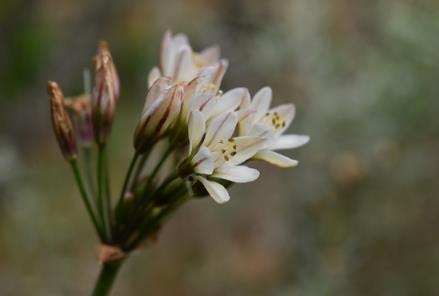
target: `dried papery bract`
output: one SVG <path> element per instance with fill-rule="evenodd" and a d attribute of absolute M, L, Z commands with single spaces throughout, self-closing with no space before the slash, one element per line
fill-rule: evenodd
<path fill-rule="evenodd" d="M 67 160 L 71 160 L 77 157 L 77 148 L 76 141 L 72 124 L 68 114 L 64 106 L 64 96 L 60 88 L 56 82 L 50 81 L 48 83 L 48 91 L 50 102 L 52 124 L 54 131 L 56 137 L 60 148 L 64 156 Z"/>
<path fill-rule="evenodd" d="M 106 42 L 102 41 L 101 40 L 95 60 L 95 86 L 93 92 L 92 111 L 92 115 L 95 139 L 97 143 L 101 144 L 105 143 L 108 138 L 110 133 L 118 99 L 120 90 L 119 80 L 116 69 L 114 65 L 110 51 Z"/>

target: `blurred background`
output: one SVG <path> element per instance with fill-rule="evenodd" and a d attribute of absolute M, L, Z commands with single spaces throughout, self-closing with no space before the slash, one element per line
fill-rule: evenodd
<path fill-rule="evenodd" d="M 301 162 L 297 168 L 284 170 L 256 163 L 263 173 L 257 182 L 234 186 L 230 203 L 220 206 L 208 199 L 191 201 L 164 228 L 157 244 L 132 256 L 122 269 L 112 295 L 400 295 L 439 295 L 439 195 L 439 2 L 432 0 L 299 0 L 247 1 L 215 0 L 165 1 L 1 0 L 0 10 L 0 295 L 88 295 L 99 269 L 95 259 L 96 239 L 76 189 L 72 174 L 60 154 L 50 126 L 46 85 L 48 79 L 59 81 L 67 96 L 82 93 L 82 69 L 90 66 L 99 39 L 108 39 L 122 82 L 122 92 L 111 145 L 112 186 L 119 189 L 132 152 L 132 136 L 146 93 L 147 72 L 158 62 L 160 38 L 166 29 L 187 33 L 195 50 L 217 43 L 231 63 L 222 89 L 246 86 L 254 93 L 263 86 L 270 85 L 274 91 L 274 103 L 295 102 L 298 114 L 289 132 L 312 135 L 310 144 L 287 153 Z"/>

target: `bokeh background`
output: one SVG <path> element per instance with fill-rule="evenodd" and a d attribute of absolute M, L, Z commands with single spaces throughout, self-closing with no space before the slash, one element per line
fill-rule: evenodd
<path fill-rule="evenodd" d="M 231 201 L 221 207 L 208 199 L 190 202 L 166 225 L 156 245 L 134 255 L 121 271 L 112 295 L 311 295 L 439 295 L 439 115 L 439 3 L 434 0 L 282 0 L 262 1 L 202 0 L 178 1 L 1 0 L 0 5 L 0 295 L 88 295 L 99 269 L 95 259 L 96 239 L 82 205 L 70 171 L 61 156 L 53 137 L 49 119 L 46 85 L 48 79 L 58 81 L 69 96 L 82 92 L 82 70 L 91 64 L 98 40 L 108 39 L 122 80 L 122 93 L 111 145 L 112 186 L 119 188 L 132 152 L 132 134 L 145 96 L 148 70 L 158 62 L 159 42 L 166 29 L 188 33 L 195 50 L 217 42 L 230 63 L 223 89 L 246 85 L 253 93 L 266 84 L 274 88 L 274 103 L 295 102 L 298 115 L 289 131 L 311 135 L 312 140 L 307 146 L 287 153 L 301 161 L 297 168 L 284 170 L 257 163 L 263 174 L 257 182 L 233 187 Z"/>

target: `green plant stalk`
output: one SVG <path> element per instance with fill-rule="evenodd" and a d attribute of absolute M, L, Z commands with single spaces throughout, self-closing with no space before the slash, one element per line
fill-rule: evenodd
<path fill-rule="evenodd" d="M 105 161 L 105 156 L 106 144 L 99 144 L 98 147 L 97 172 L 97 206 L 100 219 L 104 229 L 105 236 L 106 242 L 111 241 L 111 230 L 109 218 L 107 215 L 106 208 L 112 206 L 108 204 L 108 198 L 104 197 L 105 187 L 105 179 L 106 181 L 105 174 L 105 168 L 106 170 Z"/>
<path fill-rule="evenodd" d="M 128 226 L 126 231 L 120 236 L 125 239 L 129 236 L 132 229 L 136 224 L 139 217 L 144 209 L 144 207 L 148 207 L 148 200 L 150 196 L 155 194 L 157 192 L 151 193 L 153 192 L 148 193 L 153 179 L 171 153 L 173 149 L 172 145 L 169 145 L 167 149 L 164 153 L 159 161 L 156 165 L 151 174 L 145 188 L 146 196 L 144 200 L 136 201 L 137 205 L 133 208 L 135 209 L 131 217 L 131 222 Z M 166 184 L 170 181 L 169 179 L 165 180 Z M 160 189 L 163 187 L 161 186 L 158 188 Z"/>
<path fill-rule="evenodd" d="M 83 162 L 83 166 L 85 173 L 86 178 L 92 195 L 96 194 L 95 186 L 93 178 L 92 161 L 92 151 L 91 147 L 83 147 L 83 153 L 84 157 Z"/>
<path fill-rule="evenodd" d="M 111 190 L 109 176 L 108 157 L 108 153 L 106 149 L 104 152 L 104 170 L 105 174 L 104 178 L 105 186 L 105 198 L 106 204 L 105 208 L 107 212 L 108 223 L 110 228 L 110 231 L 112 230 L 113 222 L 112 208 L 111 197 Z M 112 239 L 113 234 L 114 233 L 110 232 L 110 240 Z"/>
<path fill-rule="evenodd" d="M 95 296 L 104 296 L 109 295 L 114 282 L 120 268 L 124 261 L 122 260 L 115 262 L 109 262 L 102 265 L 100 273 L 98 278 L 95 284 L 92 295 Z"/>
<path fill-rule="evenodd" d="M 116 207 L 116 213 L 122 206 L 125 194 L 127 190 L 128 186 L 130 182 L 131 176 L 132 174 L 138 159 L 140 155 L 136 152 L 131 160 L 130 164 L 129 165 L 128 170 L 125 176 L 124 182 L 122 188 Z"/>
<path fill-rule="evenodd" d="M 78 160 L 74 159 L 69 162 L 71 166 L 73 172 L 80 192 L 80 195 L 85 205 L 87 212 L 91 219 L 97 233 L 101 241 L 104 239 L 103 233 L 94 213 L 91 203 L 85 188 L 84 185 L 77 161 Z"/>
<path fill-rule="evenodd" d="M 149 181 L 147 182 L 151 183 L 159 171 L 162 166 L 169 156 L 173 150 L 174 148 L 170 143 L 169 145 L 159 161 L 154 168 L 152 172 L 149 177 Z"/>
<path fill-rule="evenodd" d="M 178 198 L 173 204 L 169 205 L 164 209 L 155 217 L 150 221 L 148 221 L 141 226 L 140 232 L 137 237 L 131 242 L 127 244 L 126 249 L 131 250 L 135 249 L 143 240 L 147 239 L 149 235 L 153 234 L 160 226 L 168 216 L 176 210 L 186 201 L 188 197 L 186 191 L 181 192 L 183 193 L 177 195 Z"/>

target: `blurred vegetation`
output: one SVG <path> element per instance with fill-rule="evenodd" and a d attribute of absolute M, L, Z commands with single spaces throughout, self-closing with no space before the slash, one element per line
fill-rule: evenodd
<path fill-rule="evenodd" d="M 224 83 L 224 89 L 247 85 L 252 93 L 264 85 L 273 86 L 276 104 L 289 101 L 296 104 L 298 113 L 291 131 L 311 135 L 311 144 L 291 153 L 301 164 L 293 170 L 281 170 L 257 163 L 264 173 L 257 182 L 233 188 L 231 202 L 221 207 L 207 199 L 194 201 L 184 207 L 164 229 L 157 244 L 133 256 L 123 269 L 113 295 L 439 295 L 439 240 L 435 228 L 439 222 L 439 100 L 439 5 L 437 1 L 384 0 L 362 1 L 337 0 L 211 1 L 134 1 L 2 0 L 0 7 L 0 295 L 87 295 L 98 271 L 94 255 L 95 239 L 69 171 L 57 149 L 50 126 L 45 86 L 48 79 L 58 81 L 68 96 L 82 92 L 82 69 L 90 66 L 98 40 L 108 39 L 122 80 L 122 95 L 111 146 L 114 187 L 118 189 L 132 151 L 132 133 L 145 96 L 148 70 L 157 63 L 160 38 L 166 29 L 188 33 L 196 50 L 217 42 L 231 64 Z"/>

